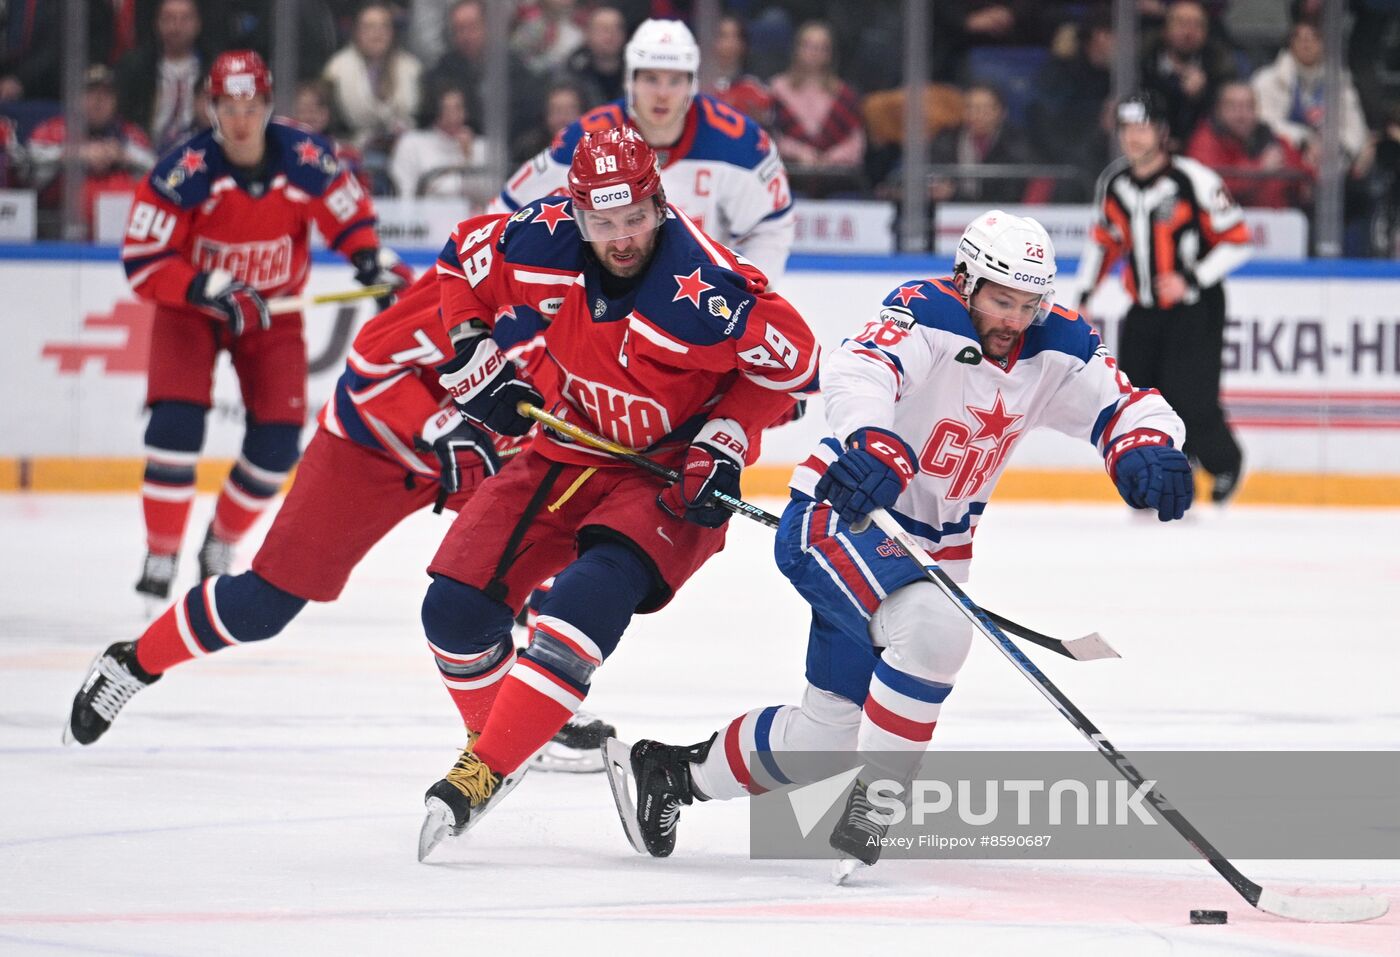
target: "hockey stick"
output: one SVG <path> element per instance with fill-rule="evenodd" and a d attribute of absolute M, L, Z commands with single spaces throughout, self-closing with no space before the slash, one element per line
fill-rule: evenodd
<path fill-rule="evenodd" d="M 946 573 L 927 555 L 887 510 L 877 509 L 871 513 L 873 522 L 903 548 L 910 559 L 921 567 L 926 575 L 1034 686 L 1099 751 L 1132 786 L 1143 787 L 1146 779 L 1120 750 L 1116 749 L 1090 719 L 1051 682 L 1000 629 L 992 616 L 976 605 Z M 1308 922 L 1344 923 L 1371 920 L 1387 914 L 1389 902 L 1381 897 L 1357 895 L 1337 898 L 1296 897 L 1267 889 L 1247 878 L 1192 825 L 1155 787 L 1146 790 L 1146 800 L 1249 904 L 1259 910 L 1279 917 Z"/>
<path fill-rule="evenodd" d="M 271 315 L 278 315 L 301 311 L 311 306 L 351 301 L 367 298 L 376 298 L 384 296 L 394 291 L 395 287 L 386 283 L 338 292 L 315 294 L 306 294 L 273 298 L 267 301 L 268 310 Z"/>
<path fill-rule="evenodd" d="M 527 402 L 522 402 L 516 407 L 520 413 L 580 443 L 633 464 L 668 482 L 677 482 L 680 474 L 641 454 L 556 417 Z M 1121 657 L 1098 633 L 1067 641 L 1044 635 L 1001 616 L 988 613 L 998 625 L 1021 638 L 1070 658 L 1081 661 Z M 780 521 L 777 517 L 748 502 L 716 491 L 715 495 L 727 509 L 775 529 Z"/>

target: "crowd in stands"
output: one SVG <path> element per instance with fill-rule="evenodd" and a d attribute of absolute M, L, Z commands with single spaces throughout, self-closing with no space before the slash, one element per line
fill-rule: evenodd
<path fill-rule="evenodd" d="M 1087 201 L 1114 145 L 1110 91 L 1116 39 L 1109 0 L 975 0 L 931 5 L 930 75 L 911 87 L 902 76 L 903 4 L 897 0 L 725 0 L 716 34 L 705 52 L 707 91 L 768 128 L 787 164 L 798 197 L 900 197 L 906 96 L 920 94 L 930 142 L 930 200 L 990 203 Z M 298 0 L 299 72 L 295 119 L 337 138 L 342 156 L 377 194 L 487 197 L 495 190 L 481 172 L 489 152 L 484 134 L 485 0 Z M 1138 0 L 1140 82 L 1166 99 L 1174 148 L 1216 168 L 1245 206 L 1310 208 L 1321 159 L 1319 136 L 1327 100 L 1323 70 L 1322 0 Z M 211 56 L 243 45 L 271 54 L 273 0 L 87 0 L 92 60 L 82 101 L 89 128 L 81 148 L 87 197 L 115 188 L 148 168 L 154 156 L 208 123 L 200 85 Z M 623 49 L 631 29 L 646 16 L 692 16 L 694 3 L 683 0 L 527 0 L 510 5 L 506 150 L 511 164 L 525 160 L 589 108 L 623 96 Z M 1400 257 L 1400 5 L 1391 0 L 1346 0 L 1349 30 L 1340 122 L 1346 177 L 1347 254 Z M 39 189 L 42 209 L 56 208 L 66 134 L 60 118 L 62 3 L 0 2 L 0 187 Z"/>

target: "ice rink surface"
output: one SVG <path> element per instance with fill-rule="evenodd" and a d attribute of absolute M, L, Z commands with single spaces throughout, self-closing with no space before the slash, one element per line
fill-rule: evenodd
<path fill-rule="evenodd" d="M 674 858 L 656 861 L 632 853 L 618 824 L 604 777 L 533 774 L 476 830 L 419 865 L 414 858 L 422 794 L 453 762 L 464 736 L 424 645 L 417 619 L 427 562 L 448 520 L 421 513 L 398 530 L 360 567 L 339 604 L 310 607 L 279 639 L 183 665 L 134 699 L 107 737 L 86 750 L 60 746 L 60 726 L 89 660 L 110 642 L 139 635 L 144 616 L 131 590 L 142 551 L 136 496 L 0 496 L 0 954 L 37 954 L 797 953 L 814 954 L 1400 954 L 1400 862 L 1237 861 L 1251 878 L 1280 890 L 1319 895 L 1363 891 L 1396 901 L 1386 919 L 1356 926 L 1297 925 L 1251 911 L 1203 862 L 918 861 L 881 863 L 848 887 L 831 886 L 826 862 L 749 861 L 745 802 L 686 808 Z M 1400 622 L 1392 597 L 1400 587 L 1400 511 L 1199 508 L 1192 521 L 1164 527 L 1112 507 L 994 504 L 983 519 L 969 594 L 994 610 L 1063 638 L 1099 629 L 1125 657 L 1081 664 L 1031 649 L 1052 679 L 1124 749 L 1400 749 Z M 727 548 L 660 614 L 640 618 L 595 682 L 587 707 L 617 723 L 623 736 L 691 743 L 750 707 L 795 701 L 802 687 L 806 609 L 771 564 L 769 530 L 735 519 Z M 985 640 L 979 638 L 933 740 L 940 749 L 1087 748 L 1081 738 Z M 194 551 L 212 503 L 201 499 L 193 518 L 183 581 L 192 584 Z M 1190 926 L 1190 908 L 1228 909 L 1228 926 Z"/>

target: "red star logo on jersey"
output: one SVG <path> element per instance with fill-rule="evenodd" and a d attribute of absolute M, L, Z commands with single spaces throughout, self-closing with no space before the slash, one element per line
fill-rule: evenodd
<path fill-rule="evenodd" d="M 1000 391 L 998 391 L 991 409 L 985 410 L 968 405 L 967 409 L 980 423 L 978 430 L 972 437 L 972 442 L 990 438 L 1000 443 L 1009 427 L 1024 416 L 1016 414 L 1007 414 Z"/>
<path fill-rule="evenodd" d="M 555 204 L 541 204 L 535 218 L 535 223 L 543 223 L 548 226 L 551 235 L 553 235 L 556 227 L 560 222 L 573 220 L 572 216 L 565 212 L 567 201 Z"/>
<path fill-rule="evenodd" d="M 306 165 L 317 165 L 320 160 L 320 149 L 309 138 L 299 143 L 294 147 L 297 155 L 299 164 Z"/>
<path fill-rule="evenodd" d="M 901 286 L 897 293 L 894 294 L 900 301 L 901 306 L 907 307 L 909 302 L 913 299 L 928 299 L 918 290 L 922 283 L 917 283 L 907 286 Z"/>
<path fill-rule="evenodd" d="M 184 171 L 187 176 L 191 176 L 206 169 L 206 165 L 204 161 L 205 151 L 186 148 L 178 161 L 178 166 Z"/>
<path fill-rule="evenodd" d="M 686 276 L 672 275 L 678 283 L 678 290 L 673 298 L 673 302 L 688 299 L 695 307 L 699 308 L 699 298 L 702 292 L 716 288 L 700 279 L 700 270 L 697 266 L 692 273 Z"/>

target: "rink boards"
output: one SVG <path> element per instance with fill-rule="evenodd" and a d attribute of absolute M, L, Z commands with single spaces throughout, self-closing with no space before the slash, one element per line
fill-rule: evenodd
<path fill-rule="evenodd" d="M 1392 263 L 1251 263 L 1228 283 L 1224 394 L 1228 415 L 1238 431 L 1250 472 L 1241 500 L 1272 503 L 1400 505 L 1400 265 Z M 146 353 L 152 309 L 132 297 L 113 248 L 0 247 L 4 350 L 0 355 L 0 489 L 135 489 L 139 483 Z M 911 278 L 948 274 L 950 262 L 936 258 L 796 256 L 781 289 L 801 309 L 828 349 L 865 323 L 889 289 Z M 1089 443 L 1042 431 L 1026 438 L 998 492 L 999 498 L 1108 501 L 1114 494 Z M 324 306 L 306 315 L 312 409 L 319 407 L 333 388 L 354 330 L 370 316 L 371 305 Z M 823 429 L 819 398 L 805 420 L 767 435 L 762 463 L 746 475 L 750 494 L 777 492 Z M 225 359 L 219 371 L 206 451 L 212 460 L 201 481 L 217 483 L 220 462 L 235 455 L 243 417 L 236 383 Z M 1111 345 L 1127 298 L 1112 282 L 1093 299 L 1092 313 Z M 340 259 L 320 255 L 308 288 L 315 293 L 354 288 L 351 270 Z M 410 260 L 421 270 L 430 260 L 421 255 Z M 1064 262 L 1061 275 L 1073 276 L 1074 263 Z"/>

